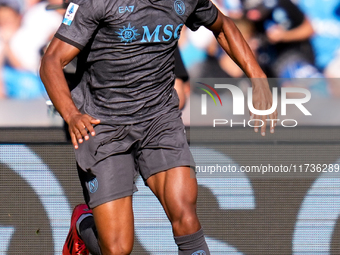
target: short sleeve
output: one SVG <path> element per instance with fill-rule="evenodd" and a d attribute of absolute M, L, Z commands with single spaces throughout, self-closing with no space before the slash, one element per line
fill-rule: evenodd
<path fill-rule="evenodd" d="M 209 26 L 213 24 L 216 21 L 218 13 L 218 10 L 214 4 L 209 0 L 198 0 L 197 6 L 196 7 L 194 11 L 188 18 L 185 24 L 188 27 L 192 30 L 195 31 L 201 26 Z"/>
<path fill-rule="evenodd" d="M 104 19 L 105 11 L 104 4 L 103 0 L 73 0 L 69 5 L 67 9 L 62 23 L 56 33 L 55 37 L 72 45 L 76 47 L 81 50 L 83 49 L 91 38 L 98 26 L 101 20 Z"/>

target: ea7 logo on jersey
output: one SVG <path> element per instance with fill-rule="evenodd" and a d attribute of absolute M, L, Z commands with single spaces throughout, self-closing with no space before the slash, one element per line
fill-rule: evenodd
<path fill-rule="evenodd" d="M 134 6 L 122 6 L 118 7 L 118 12 L 121 13 L 129 12 L 132 13 L 134 9 Z"/>
<path fill-rule="evenodd" d="M 70 26 L 72 22 L 79 7 L 79 5 L 72 3 L 70 3 L 67 9 L 62 23 L 66 25 Z"/>

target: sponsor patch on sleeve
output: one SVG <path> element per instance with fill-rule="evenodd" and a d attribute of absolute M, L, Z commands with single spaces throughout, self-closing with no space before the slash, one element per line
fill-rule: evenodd
<path fill-rule="evenodd" d="M 71 2 L 68 7 L 67 9 L 62 23 L 66 25 L 70 26 L 72 22 L 79 7 L 80 6 Z"/>

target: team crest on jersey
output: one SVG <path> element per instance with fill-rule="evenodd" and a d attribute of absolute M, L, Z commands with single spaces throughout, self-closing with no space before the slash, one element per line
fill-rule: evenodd
<path fill-rule="evenodd" d="M 66 25 L 70 26 L 72 22 L 79 7 L 79 5 L 72 3 L 69 4 L 67 9 L 62 23 Z"/>
<path fill-rule="evenodd" d="M 184 2 L 181 0 L 176 0 L 174 3 L 174 8 L 177 14 L 179 15 L 183 15 L 185 12 L 186 7 L 185 6 Z"/>
<path fill-rule="evenodd" d="M 134 28 L 136 27 L 131 27 L 130 23 L 129 22 L 128 27 L 123 26 L 123 29 L 118 29 L 121 31 L 117 32 L 116 33 L 120 36 L 118 36 L 121 40 L 121 42 L 129 43 L 135 40 L 136 40 L 136 36 L 140 35 L 136 32 L 139 30 Z"/>

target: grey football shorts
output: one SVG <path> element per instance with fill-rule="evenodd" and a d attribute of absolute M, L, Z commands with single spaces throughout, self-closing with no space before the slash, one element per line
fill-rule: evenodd
<path fill-rule="evenodd" d="M 169 113 L 164 114 L 146 122 L 130 125 L 112 125 L 100 124 L 95 127 L 96 135 L 88 140 L 79 145 L 79 149 L 75 150 L 79 176 L 83 191 L 85 200 L 89 207 L 93 208 L 101 204 L 131 195 L 137 190 L 135 183 L 136 178 L 139 173 L 145 182 L 152 175 L 175 167 L 184 166 L 189 166 L 194 167 L 194 161 L 188 145 L 180 111 L 176 110 Z"/>

